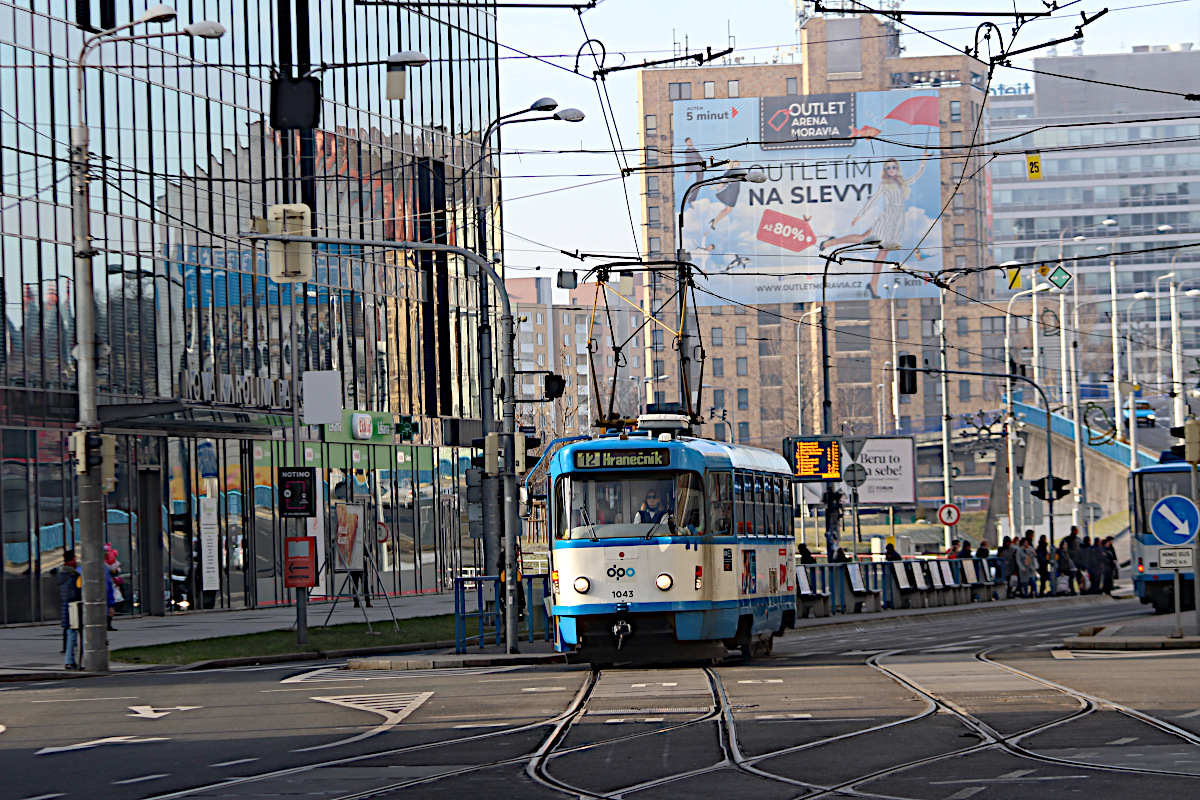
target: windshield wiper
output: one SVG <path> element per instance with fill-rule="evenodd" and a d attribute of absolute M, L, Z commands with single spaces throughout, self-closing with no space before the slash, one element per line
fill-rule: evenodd
<path fill-rule="evenodd" d="M 591 540 L 594 542 L 599 541 L 593 524 L 585 508 L 581 508 L 580 510 L 583 520 L 587 526 L 589 531 Z"/>
<path fill-rule="evenodd" d="M 653 525 L 644 538 L 647 540 L 651 538 L 654 532 L 665 518 L 667 522 L 667 526 L 670 533 L 673 536 L 677 535 L 677 527 L 673 515 L 669 512 L 668 512 L 656 522 Z"/>

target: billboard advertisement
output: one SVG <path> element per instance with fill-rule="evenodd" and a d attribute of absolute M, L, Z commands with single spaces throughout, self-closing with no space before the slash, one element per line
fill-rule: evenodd
<path fill-rule="evenodd" d="M 867 479 L 859 488 L 859 505 L 868 506 L 914 505 L 917 501 L 917 463 L 914 437 L 868 437 L 856 461 L 867 469 Z M 822 498 L 823 487 L 811 483 L 803 486 L 805 501 L 810 505 L 818 505 Z M 834 485 L 841 492 L 847 503 L 851 492 L 850 487 L 840 482 Z"/>
<path fill-rule="evenodd" d="M 899 90 L 818 95 L 675 101 L 673 105 L 673 144 L 676 162 L 708 162 L 710 156 L 729 163 L 706 169 L 696 164 L 675 172 L 675 196 L 681 199 L 693 183 L 719 177 L 737 167 L 760 170 L 768 177 L 766 183 L 730 182 L 701 187 L 687 196 L 682 245 L 705 275 L 698 285 L 722 297 L 745 304 L 820 301 L 823 261 L 820 254 L 873 237 L 902 244 L 903 250 L 855 253 L 868 261 L 832 267 L 827 287 L 828 300 L 860 300 L 893 295 L 906 298 L 936 297 L 937 288 L 918 277 L 895 272 L 881 261 L 906 259 L 906 267 L 922 273 L 942 268 L 940 163 L 927 148 L 939 144 L 938 98 L 935 90 Z M 722 305 L 723 299 L 700 293 L 700 304 Z"/>

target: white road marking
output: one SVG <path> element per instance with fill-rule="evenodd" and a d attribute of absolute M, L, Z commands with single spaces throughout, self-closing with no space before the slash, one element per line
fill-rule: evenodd
<path fill-rule="evenodd" d="M 385 732 L 401 722 L 433 695 L 433 691 L 420 693 L 404 693 L 342 696 L 338 697 L 314 697 L 310 699 L 358 710 L 368 711 L 382 715 L 386 721 L 378 726 L 353 737 L 322 745 L 299 749 L 291 752 L 308 752 L 351 743 Z"/>
<path fill-rule="evenodd" d="M 615 719 L 611 719 L 605 720 L 604 724 L 621 724 L 626 722 L 627 720 L 623 718 L 619 718 Z"/>
<path fill-rule="evenodd" d="M 1175 718 L 1191 718 L 1195 717 L 1200 716 L 1200 710 L 1190 712 L 1179 715 Z"/>
<path fill-rule="evenodd" d="M 322 668 L 283 679 L 280 683 L 339 682 L 354 680 L 365 680 L 427 678 L 458 675 L 476 675 L 506 672 L 521 668 L 517 666 L 500 666 L 498 667 L 456 668 L 433 670 L 426 669 L 410 670 L 348 670 L 344 668 Z"/>
<path fill-rule="evenodd" d="M 168 776 L 168 774 L 155 774 L 113 782 L 113 785 L 122 785 L 139 783 L 157 779 Z"/>
<path fill-rule="evenodd" d="M 543 692 L 566 691 L 566 687 L 527 687 L 522 689 L 523 692 Z"/>
<path fill-rule="evenodd" d="M 642 721 L 645 723 L 660 723 L 664 721 L 664 718 L 660 717 L 654 717 L 650 718 L 644 718 Z"/>
<path fill-rule="evenodd" d="M 463 724 L 452 726 L 456 729 L 461 730 L 487 728 L 495 728 L 508 727 L 511 723 L 478 723 L 476 724 Z"/>
<path fill-rule="evenodd" d="M 169 740 L 167 737 L 148 737 L 139 739 L 133 736 L 118 736 L 100 739 L 68 746 L 43 748 L 35 753 L 35 755 L 49 754 L 79 750 L 110 744 L 125 744 L 144 743 Z"/>
<path fill-rule="evenodd" d="M 1035 769 L 1023 769 L 1021 770 L 1017 770 L 998 776 L 998 779 L 1011 779 L 1020 778 L 1031 774 L 1035 772 Z"/>
<path fill-rule="evenodd" d="M 302 687 L 298 688 L 281 689 L 269 690 L 260 690 L 260 693 L 295 692 L 300 691 L 309 692 L 313 690 L 311 687 Z M 348 690 L 361 690 L 363 687 L 356 685 L 351 686 L 335 687 L 322 686 L 321 690 L 325 691 Z"/>
<path fill-rule="evenodd" d="M 967 787 L 949 796 L 946 800 L 965 800 L 980 792 L 984 791 L 987 787 L 979 786 L 974 787 Z"/>
<path fill-rule="evenodd" d="M 208 765 L 212 768 L 218 768 L 232 766 L 246 763 L 250 763 L 259 760 L 258 758 L 246 758 L 235 760 Z"/>
<path fill-rule="evenodd" d="M 783 679 L 768 679 L 764 680 L 756 679 L 750 680 L 739 680 L 738 684 L 783 684 Z"/>
<path fill-rule="evenodd" d="M 128 709 L 134 713 L 125 716 L 148 719 L 157 719 L 168 715 L 174 711 L 183 711 L 200 709 L 204 707 L 188 706 L 184 706 L 169 708 L 157 709 L 151 706 L 132 706 Z"/>
<path fill-rule="evenodd" d="M 1059 650 L 1052 650 L 1051 652 L 1052 658 L 1061 660 L 1066 659 L 1074 659 L 1074 655 L 1071 651 Z"/>
<path fill-rule="evenodd" d="M 1107 745 L 1122 745 L 1137 741 L 1139 737 L 1124 737 L 1108 742 Z"/>
<path fill-rule="evenodd" d="M 135 696 L 127 697 L 113 697 L 91 698 L 54 699 L 50 700 L 31 700 L 30 703 L 50 703 L 73 702 L 101 701 L 110 700 L 139 699 Z"/>
<path fill-rule="evenodd" d="M 53 793 L 49 794 L 45 794 L 26 798 L 23 800 L 52 800 L 55 798 L 64 797 L 66 793 Z"/>

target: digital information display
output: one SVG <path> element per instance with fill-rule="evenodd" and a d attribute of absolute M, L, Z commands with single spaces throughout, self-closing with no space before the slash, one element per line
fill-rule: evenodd
<path fill-rule="evenodd" d="M 795 438 L 789 439 L 791 450 L 789 459 L 793 467 L 795 479 L 800 482 L 837 481 L 841 480 L 840 451 L 840 443 L 837 438 L 814 437 L 812 438 Z"/>
<path fill-rule="evenodd" d="M 575 451 L 574 456 L 574 466 L 578 469 L 661 468 L 670 466 L 670 451 L 662 448 L 640 448 L 638 449 L 589 450 Z"/>

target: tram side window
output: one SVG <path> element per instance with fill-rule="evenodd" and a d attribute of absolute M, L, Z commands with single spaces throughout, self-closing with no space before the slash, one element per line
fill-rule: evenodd
<path fill-rule="evenodd" d="M 677 524 L 682 528 L 690 529 L 689 532 L 700 534 L 706 533 L 706 527 L 704 523 L 704 496 L 702 479 L 695 473 L 687 472 L 679 475 L 677 481 L 677 506 L 676 510 Z"/>
<path fill-rule="evenodd" d="M 777 493 L 773 478 L 768 476 L 763 479 L 764 483 L 765 500 L 765 532 L 767 535 L 774 536 L 778 533 L 777 524 Z"/>
<path fill-rule="evenodd" d="M 734 473 L 733 482 L 736 515 L 735 520 L 735 530 L 737 534 L 743 535 L 749 532 L 747 521 L 747 493 L 744 484 L 745 476 L 740 473 Z"/>
<path fill-rule="evenodd" d="M 766 533 L 765 520 L 765 497 L 764 493 L 763 480 L 761 476 L 755 476 L 753 480 L 754 482 L 754 522 L 753 533 L 760 535 Z"/>
<path fill-rule="evenodd" d="M 728 473 L 709 473 L 708 478 L 709 512 L 711 532 L 721 535 L 730 533 L 733 516 L 732 476 Z"/>
<path fill-rule="evenodd" d="M 791 518 L 791 505 L 790 488 L 787 482 L 782 478 L 776 478 L 777 492 L 777 500 L 776 509 L 778 516 L 778 534 L 781 536 L 788 536 L 790 527 L 789 523 Z"/>

